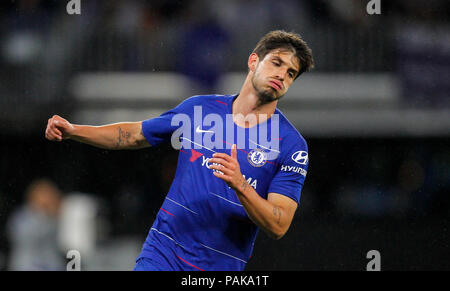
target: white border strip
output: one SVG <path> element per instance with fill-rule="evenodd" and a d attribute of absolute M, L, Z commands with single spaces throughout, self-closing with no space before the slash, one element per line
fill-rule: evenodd
<path fill-rule="evenodd" d="M 197 215 L 199 214 L 190 209 L 186 207 L 171 199 L 167 197 L 166 198 L 166 199 L 174 203 L 174 204 L 178 204 L 177 205 L 182 207 L 187 210 Z"/>
<path fill-rule="evenodd" d="M 229 200 L 223 197 L 212 192 L 209 192 L 209 193 L 222 199 L 228 202 L 238 206 L 242 207 L 244 206 L 240 204 Z"/>
<path fill-rule="evenodd" d="M 161 232 L 155 228 L 151 228 L 151 230 L 153 230 L 162 235 L 163 235 L 174 242 L 176 244 L 182 247 L 182 248 L 186 248 L 185 247 L 166 234 Z"/>
<path fill-rule="evenodd" d="M 249 141 L 255 144 L 256 145 L 268 150 L 278 152 L 276 153 L 280 153 L 280 151 L 273 149 L 268 148 L 264 146 L 260 145 L 253 141 L 249 139 Z"/>
<path fill-rule="evenodd" d="M 196 145 L 200 146 L 201 147 L 209 150 L 215 153 L 217 152 L 200 144 L 196 143 L 189 139 L 188 138 L 180 137 L 181 139 L 185 139 Z"/>
<path fill-rule="evenodd" d="M 207 248 L 222 254 L 230 257 L 243 262 L 246 263 L 247 263 L 247 262 L 239 258 L 235 257 L 231 255 L 220 251 L 212 248 L 203 244 L 200 244 L 203 246 Z"/>

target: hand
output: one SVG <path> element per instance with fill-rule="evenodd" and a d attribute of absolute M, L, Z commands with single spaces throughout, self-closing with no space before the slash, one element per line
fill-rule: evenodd
<path fill-rule="evenodd" d="M 236 191 L 242 191 L 246 188 L 248 184 L 241 173 L 239 164 L 237 158 L 237 153 L 236 146 L 234 143 L 231 149 L 231 156 L 224 153 L 217 153 L 213 154 L 213 158 L 210 159 L 208 163 L 215 163 L 217 164 L 212 164 L 208 167 L 211 169 L 217 170 L 221 172 L 213 171 L 213 174 L 217 177 L 225 181 L 229 187 Z"/>
<path fill-rule="evenodd" d="M 64 139 L 70 138 L 71 135 L 75 127 L 71 124 L 65 119 L 57 115 L 54 115 L 53 117 L 48 120 L 47 129 L 46 127 L 45 136 L 46 138 L 51 141 L 61 141 Z"/>

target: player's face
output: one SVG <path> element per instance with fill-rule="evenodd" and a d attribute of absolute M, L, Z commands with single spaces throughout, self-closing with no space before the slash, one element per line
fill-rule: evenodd
<path fill-rule="evenodd" d="M 260 60 L 256 56 L 254 73 L 252 79 L 253 86 L 259 97 L 262 104 L 268 103 L 280 99 L 287 91 L 293 82 L 299 71 L 299 63 L 297 58 L 292 51 L 280 49 L 272 51 L 265 56 L 264 59 Z"/>

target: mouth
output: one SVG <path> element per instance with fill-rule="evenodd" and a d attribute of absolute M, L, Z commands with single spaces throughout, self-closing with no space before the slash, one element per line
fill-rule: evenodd
<path fill-rule="evenodd" d="M 270 80 L 269 82 L 271 87 L 278 91 L 279 90 L 283 89 L 282 88 L 282 86 L 281 82 L 274 80 Z"/>

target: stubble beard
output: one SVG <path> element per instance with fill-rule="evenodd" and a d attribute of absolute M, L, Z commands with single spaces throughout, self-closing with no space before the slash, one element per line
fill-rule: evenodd
<path fill-rule="evenodd" d="M 284 95 L 278 96 L 277 97 L 277 92 L 270 88 L 268 89 L 259 88 L 255 81 L 255 76 L 253 76 L 251 82 L 252 80 L 252 85 L 258 97 L 259 101 L 259 106 L 262 105 L 267 104 L 280 99 Z"/>

